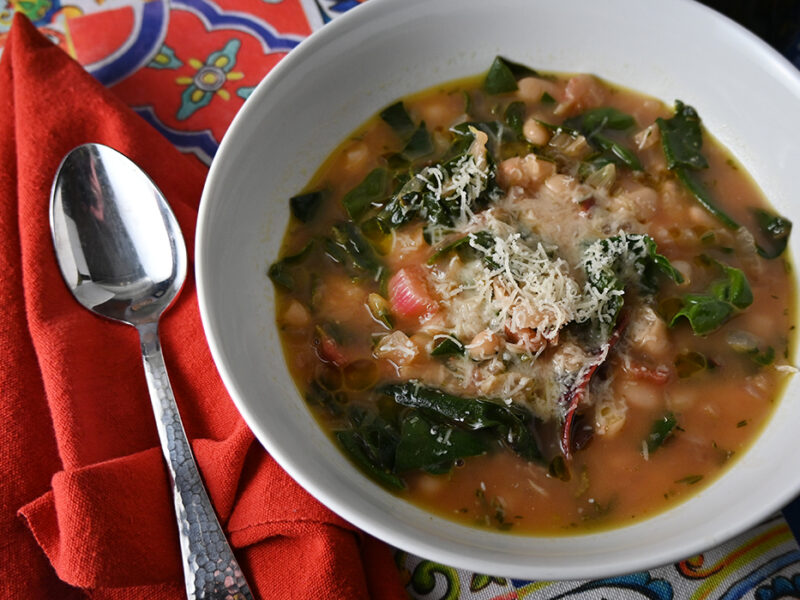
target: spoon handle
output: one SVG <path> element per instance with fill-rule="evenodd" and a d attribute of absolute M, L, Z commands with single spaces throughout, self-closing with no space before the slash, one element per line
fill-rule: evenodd
<path fill-rule="evenodd" d="M 189 600 L 252 600 L 253 596 L 214 512 L 196 464 L 184 430 L 168 377 L 159 341 L 157 323 L 147 323 L 138 326 L 144 366 L 162 448 L 172 483 L 187 595 Z"/>

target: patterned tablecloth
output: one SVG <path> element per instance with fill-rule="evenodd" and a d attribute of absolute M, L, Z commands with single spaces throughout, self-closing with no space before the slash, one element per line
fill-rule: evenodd
<path fill-rule="evenodd" d="M 25 13 L 37 26 L 182 151 L 209 165 L 230 121 L 265 74 L 304 38 L 338 15 L 359 5 L 359 0 L 0 0 L 0 49 L 15 11 Z M 428 599 L 607 598 L 642 597 L 657 600 L 677 598 L 710 598 L 771 600 L 800 597 L 800 549 L 785 518 L 777 516 L 717 548 L 672 565 L 620 577 L 588 581 L 559 582 L 523 581 L 472 573 L 397 551 L 396 558 L 411 597 Z M 780 31 L 780 49 L 800 68 L 800 35 L 785 32 L 790 23 L 775 17 L 776 2 L 733 2 L 715 4 L 732 8 L 740 20 L 758 17 L 756 32 Z M 800 8 L 788 7 L 795 19 L 794 31 L 799 32 Z M 786 515 L 800 512 L 800 502 L 796 502 Z"/>

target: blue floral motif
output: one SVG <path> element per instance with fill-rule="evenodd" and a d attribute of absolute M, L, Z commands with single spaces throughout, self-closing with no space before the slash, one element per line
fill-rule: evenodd
<path fill-rule="evenodd" d="M 673 600 L 674 594 L 672 586 L 668 581 L 661 579 L 653 579 L 647 571 L 624 576 L 608 578 L 589 581 L 571 590 L 553 598 L 554 600 L 580 594 L 584 592 L 603 588 L 620 589 L 635 593 L 650 600 Z M 631 595 L 625 593 L 626 597 Z"/>
<path fill-rule="evenodd" d="M 783 576 L 777 576 L 767 585 L 759 586 L 755 592 L 755 600 L 776 600 L 784 598 L 800 598 L 800 574 L 796 574 L 790 579 Z"/>

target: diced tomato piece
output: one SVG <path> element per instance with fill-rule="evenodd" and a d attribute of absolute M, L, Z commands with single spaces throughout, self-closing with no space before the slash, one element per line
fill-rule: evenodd
<path fill-rule="evenodd" d="M 422 267 L 418 266 L 400 268 L 388 281 L 388 291 L 389 299 L 393 312 L 401 316 L 411 318 L 433 313 L 437 310 L 438 305 L 428 287 Z"/>

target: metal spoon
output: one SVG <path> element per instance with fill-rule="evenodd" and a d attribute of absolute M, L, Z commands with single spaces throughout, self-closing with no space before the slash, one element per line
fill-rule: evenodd
<path fill-rule="evenodd" d="M 100 144 L 86 144 L 71 150 L 59 167 L 51 193 L 50 224 L 60 270 L 71 292 L 82 305 L 98 315 L 133 325 L 139 332 L 145 372 L 162 448 L 172 483 L 187 595 L 189 599 L 232 600 L 252 599 L 252 594 L 215 515 L 192 454 L 173 395 L 159 343 L 158 320 L 178 294 L 186 276 L 186 252 L 182 235 L 172 212 L 159 190 L 140 168 L 119 152 Z"/>

